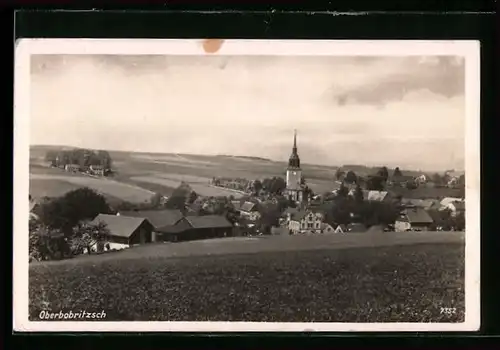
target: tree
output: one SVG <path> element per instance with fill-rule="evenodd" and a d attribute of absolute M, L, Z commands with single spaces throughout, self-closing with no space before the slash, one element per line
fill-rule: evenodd
<path fill-rule="evenodd" d="M 352 171 L 348 171 L 344 179 L 345 182 L 351 184 L 352 184 L 356 183 L 357 179 L 357 177 L 355 173 L 351 170 Z"/>
<path fill-rule="evenodd" d="M 363 191 L 359 185 L 357 185 L 355 189 L 354 195 L 354 199 L 356 203 L 360 204 L 363 203 L 364 199 Z"/>
<path fill-rule="evenodd" d="M 100 161 L 100 165 L 101 165 L 105 168 L 103 169 L 110 170 L 112 167 L 112 159 L 108 151 L 103 150 L 99 150 L 97 153 L 97 157 Z"/>
<path fill-rule="evenodd" d="M 86 250 L 88 254 L 91 254 L 92 248 L 93 246 L 102 244 L 103 246 L 106 239 L 110 233 L 105 223 L 99 223 L 95 224 L 84 222 L 79 222 L 73 229 L 73 234 L 71 238 L 70 243 L 71 250 L 73 254 L 83 254 Z M 104 248 L 102 245 L 102 249 Z"/>
<path fill-rule="evenodd" d="M 345 175 L 345 171 L 344 171 L 340 168 L 339 167 L 336 171 L 335 175 L 335 179 L 339 181 L 342 181 Z"/>
<path fill-rule="evenodd" d="M 441 176 L 437 173 L 436 173 L 432 175 L 432 181 L 437 185 L 441 185 L 443 182 L 443 180 Z"/>
<path fill-rule="evenodd" d="M 399 167 L 396 167 L 393 174 L 393 177 L 398 177 L 402 176 L 402 172 L 401 172 Z"/>
<path fill-rule="evenodd" d="M 194 190 L 190 192 L 188 199 L 188 204 L 192 204 L 198 199 L 198 195 Z"/>
<path fill-rule="evenodd" d="M 150 204 L 152 208 L 159 208 L 161 205 L 162 200 L 163 196 L 159 193 L 155 193 L 151 198 L 150 200 Z"/>
<path fill-rule="evenodd" d="M 378 170 L 377 175 L 382 178 L 384 182 L 388 180 L 389 174 L 388 170 L 386 166 L 384 166 Z"/>
<path fill-rule="evenodd" d="M 346 186 L 342 183 L 339 188 L 337 192 L 337 197 L 342 198 L 347 198 L 349 191 Z"/>
<path fill-rule="evenodd" d="M 68 254 L 68 248 L 67 243 L 62 234 L 59 230 L 50 228 L 38 221 L 34 220 L 30 220 L 29 225 L 29 261 L 35 260 L 37 261 L 59 259 Z"/>
<path fill-rule="evenodd" d="M 40 219 L 42 223 L 51 229 L 59 229 L 66 235 L 71 235 L 73 227 L 79 222 L 83 220 L 89 220 L 93 219 L 99 214 L 110 214 L 112 211 L 104 197 L 88 187 L 84 187 L 66 193 L 65 195 L 54 199 L 48 202 L 40 204 Z"/>
<path fill-rule="evenodd" d="M 257 179 L 253 183 L 253 191 L 258 194 L 263 188 L 263 185 L 261 181 Z"/>
<path fill-rule="evenodd" d="M 45 158 L 46 161 L 50 162 L 52 166 L 56 166 L 57 164 L 57 155 L 58 155 L 57 151 L 53 150 L 48 150 L 50 151 L 47 151 Z"/>
<path fill-rule="evenodd" d="M 384 178 L 378 175 L 374 176 L 369 177 L 366 183 L 366 186 L 367 190 L 382 191 L 384 190 Z"/>
<path fill-rule="evenodd" d="M 272 194 L 278 195 L 282 193 L 286 188 L 286 182 L 283 178 L 279 177 L 273 177 L 271 180 L 269 191 Z"/>

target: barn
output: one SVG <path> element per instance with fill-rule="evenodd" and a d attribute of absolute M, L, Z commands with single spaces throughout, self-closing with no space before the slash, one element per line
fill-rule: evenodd
<path fill-rule="evenodd" d="M 171 241 L 175 242 L 224 237 L 228 237 L 233 235 L 233 226 L 224 216 L 214 215 L 207 215 L 205 216 L 188 216 L 183 218 L 174 225 L 165 226 L 157 229 L 159 237 L 160 235 L 164 241 Z"/>

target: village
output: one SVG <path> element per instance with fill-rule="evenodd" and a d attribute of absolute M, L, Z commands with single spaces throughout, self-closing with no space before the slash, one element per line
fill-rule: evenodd
<path fill-rule="evenodd" d="M 226 178 L 213 177 L 209 185 L 228 189 L 242 195 L 237 199 L 233 196 L 210 197 L 202 196 L 194 192 L 188 183 L 183 183 L 169 196 L 156 196 L 154 205 L 105 209 L 96 216 L 85 221 L 89 225 L 102 228 L 106 234 L 94 235 L 78 250 L 82 253 L 99 253 L 124 249 L 132 246 L 157 242 L 175 242 L 239 236 L 347 234 L 362 233 L 371 234 L 379 232 L 436 231 L 463 231 L 465 227 L 465 197 L 419 198 L 406 198 L 398 193 L 398 189 L 409 191 L 419 188 L 464 188 L 465 174 L 456 172 L 447 172 L 437 179 L 425 174 L 417 176 L 405 176 L 397 167 L 391 175 L 386 167 L 382 167 L 374 174 L 364 177 L 356 175 L 353 170 L 339 168 L 333 177 L 332 184 L 338 187 L 328 193 L 315 194 L 308 186 L 301 166 L 295 133 L 291 153 L 285 173 L 285 178 L 275 177 L 262 179 Z M 79 172 L 92 176 L 106 176 L 110 173 L 108 152 L 95 153 L 87 150 L 80 150 L 48 155 L 52 166 L 68 172 Z M 39 207 L 30 196 L 31 208 L 30 219 L 36 223 L 41 214 L 36 212 Z M 85 159 L 79 163 L 78 157 Z"/>

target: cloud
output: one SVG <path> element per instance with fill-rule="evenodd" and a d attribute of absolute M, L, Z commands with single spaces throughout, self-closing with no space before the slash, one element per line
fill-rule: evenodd
<path fill-rule="evenodd" d="M 401 64 L 391 67 L 389 62 L 385 62 L 381 66 L 380 62 L 367 61 L 366 64 L 373 65 L 387 73 L 381 76 L 375 75 L 370 79 L 369 75 L 366 80 L 356 85 L 343 88 L 334 87 L 330 89 L 328 95 L 337 105 L 342 106 L 349 104 L 363 104 L 379 106 L 383 106 L 389 102 L 400 100 L 406 95 L 415 90 L 426 89 L 436 94 L 449 98 L 457 95 L 464 94 L 465 88 L 465 70 L 463 60 L 456 57 L 420 57 L 418 58 L 400 58 Z"/>

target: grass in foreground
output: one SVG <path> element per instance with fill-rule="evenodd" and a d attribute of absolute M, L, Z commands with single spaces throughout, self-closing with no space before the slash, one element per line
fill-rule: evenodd
<path fill-rule="evenodd" d="M 84 310 L 91 312 L 105 310 L 108 321 L 257 321 L 280 322 L 464 322 L 464 247 L 460 244 L 419 245 L 349 249 L 284 252 L 176 258 L 150 258 L 75 264 L 39 265 L 30 267 L 30 320 L 38 320 L 39 311 Z M 449 316 L 440 313 L 440 307 L 456 308 L 456 314 Z"/>

